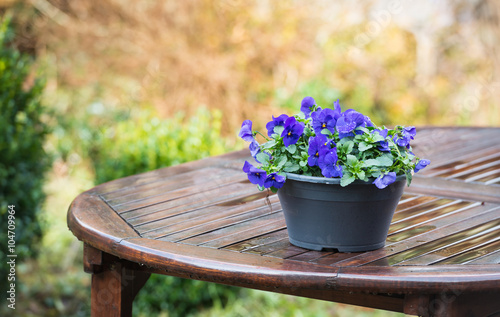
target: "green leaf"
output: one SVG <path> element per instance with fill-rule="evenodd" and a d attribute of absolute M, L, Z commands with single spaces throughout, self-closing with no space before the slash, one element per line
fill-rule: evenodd
<path fill-rule="evenodd" d="M 261 145 L 261 148 L 265 149 L 269 149 L 275 146 L 276 144 L 276 140 L 272 139 L 274 140 L 271 140 Z"/>
<path fill-rule="evenodd" d="M 371 177 L 376 178 L 378 177 L 383 173 L 379 170 L 375 170 L 377 171 L 372 171 L 371 173 Z"/>
<path fill-rule="evenodd" d="M 333 136 L 332 135 L 331 131 L 325 128 L 326 129 L 322 129 L 321 134 L 329 136 Z"/>
<path fill-rule="evenodd" d="M 375 159 L 368 159 L 363 162 L 363 167 L 370 167 L 379 165 L 379 161 Z"/>
<path fill-rule="evenodd" d="M 353 155 L 347 155 L 347 164 L 351 166 L 357 165 L 355 164 L 359 162 L 358 161 L 357 158 Z"/>
<path fill-rule="evenodd" d="M 411 170 L 406 170 L 408 171 L 405 171 L 407 183 L 408 188 L 409 187 L 412 181 L 412 175 Z"/>
<path fill-rule="evenodd" d="M 278 188 L 272 187 L 270 189 L 273 193 L 277 193 L 278 192 Z"/>
<path fill-rule="evenodd" d="M 347 154 L 351 153 L 354 147 L 354 142 L 352 141 L 347 141 L 345 144 L 345 145 L 347 148 L 345 153 Z"/>
<path fill-rule="evenodd" d="M 360 130 L 364 132 L 365 133 L 370 134 L 370 130 L 364 127 L 357 127 L 356 130 Z"/>
<path fill-rule="evenodd" d="M 280 160 L 278 161 L 277 168 L 280 169 L 287 163 L 287 158 L 286 156 L 282 156 Z"/>
<path fill-rule="evenodd" d="M 381 134 L 375 133 L 373 134 L 372 135 L 372 140 L 370 141 L 375 142 L 383 141 L 386 139 L 380 135 Z"/>
<path fill-rule="evenodd" d="M 364 142 L 360 142 L 362 143 L 359 143 L 358 148 L 360 152 L 363 152 L 373 147 L 373 146 L 374 145 L 370 144 Z"/>
<path fill-rule="evenodd" d="M 295 153 L 297 148 L 295 144 L 291 144 L 293 145 L 288 145 L 290 146 L 286 147 L 286 149 L 290 154 L 294 154 Z"/>
<path fill-rule="evenodd" d="M 273 130 L 274 132 L 275 133 L 279 135 L 280 137 L 281 135 L 284 130 L 284 126 L 275 126 Z"/>
<path fill-rule="evenodd" d="M 364 180 L 365 178 L 365 172 L 362 170 L 356 173 L 356 175 L 357 175 L 359 179 Z"/>
<path fill-rule="evenodd" d="M 268 165 L 269 163 L 269 158 L 268 154 L 262 152 L 258 154 L 257 154 L 256 158 L 260 163 L 264 165 Z"/>
<path fill-rule="evenodd" d="M 345 173 L 341 179 L 340 185 L 343 187 L 344 187 L 352 183 L 355 179 L 355 177 L 347 173 Z"/>
<path fill-rule="evenodd" d="M 299 164 L 302 168 L 303 167 L 307 165 L 307 161 L 300 161 Z"/>
<path fill-rule="evenodd" d="M 393 163 L 393 161 L 390 157 L 386 156 L 382 156 L 375 159 L 378 161 L 378 165 L 381 166 L 391 166 Z"/>
<path fill-rule="evenodd" d="M 287 162 L 284 167 L 283 170 L 283 171 L 292 173 L 293 172 L 298 171 L 300 168 L 299 164 L 295 163 L 293 163 Z"/>

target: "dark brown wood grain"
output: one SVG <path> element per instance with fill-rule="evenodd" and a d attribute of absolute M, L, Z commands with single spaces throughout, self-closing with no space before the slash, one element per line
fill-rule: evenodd
<path fill-rule="evenodd" d="M 246 150 L 135 175 L 100 185 L 78 196 L 71 205 L 68 214 L 68 226 L 75 236 L 84 242 L 84 270 L 92 274 L 92 313 L 96 316 L 130 316 L 133 299 L 151 273 L 163 274 L 345 303 L 427 316 L 472 316 L 497 313 L 500 281 L 500 144 L 490 141 L 500 138 L 500 129 L 436 128 L 420 128 L 414 144 L 415 154 L 431 160 L 431 166 L 414 176 L 412 187 L 406 189 L 394 215 L 385 247 L 374 251 L 357 253 L 339 253 L 334 250 L 311 251 L 291 245 L 277 195 L 258 191 L 254 185 L 249 183 L 241 169 L 244 161 L 251 158 Z"/>

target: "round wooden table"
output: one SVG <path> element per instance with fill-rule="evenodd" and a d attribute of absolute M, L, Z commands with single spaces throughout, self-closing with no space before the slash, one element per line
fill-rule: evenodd
<path fill-rule="evenodd" d="M 309 251 L 290 244 L 277 195 L 261 192 L 248 182 L 241 168 L 245 160 L 249 160 L 249 151 L 241 151 L 124 178 L 100 185 L 75 198 L 68 212 L 68 225 L 73 234 L 84 243 L 84 270 L 92 274 L 91 308 L 93 316 L 131 316 L 132 301 L 151 273 L 162 274 L 394 311 L 423 316 L 488 316 L 500 313 L 500 141 L 500 129 L 448 128 L 422 128 L 413 146 L 416 154 L 432 161 L 430 166 L 415 176 L 412 186 L 406 189 L 394 216 L 385 247 L 374 252 L 348 253 Z"/>

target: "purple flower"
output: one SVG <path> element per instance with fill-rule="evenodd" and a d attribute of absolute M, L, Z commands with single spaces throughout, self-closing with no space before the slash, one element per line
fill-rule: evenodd
<path fill-rule="evenodd" d="M 339 100 L 338 100 L 334 102 L 334 111 L 335 115 L 334 116 L 337 121 L 338 119 L 338 117 L 339 119 L 342 113 L 340 104 Z"/>
<path fill-rule="evenodd" d="M 249 148 L 252 156 L 258 163 L 262 163 L 258 160 L 257 159 L 257 155 L 262 152 L 259 144 L 256 140 L 255 140 L 250 143 Z M 265 152 L 263 152 L 263 153 L 267 154 L 271 159 L 271 155 L 269 153 Z"/>
<path fill-rule="evenodd" d="M 273 133 L 274 135 L 274 128 L 277 126 L 284 126 L 285 121 L 288 117 L 288 115 L 284 114 L 281 115 L 275 118 L 273 115 L 272 119 L 273 117 L 273 120 L 267 123 L 266 126 L 266 127 L 268 131 L 268 136 L 272 136 Z"/>
<path fill-rule="evenodd" d="M 285 177 L 280 175 L 276 173 L 270 173 L 265 180 L 264 185 L 265 189 L 266 188 L 274 187 L 278 189 L 282 187 L 283 187 L 284 184 L 286 179 Z"/>
<path fill-rule="evenodd" d="M 290 117 L 285 121 L 284 130 L 281 135 L 283 138 L 284 145 L 287 147 L 290 145 L 295 144 L 301 136 L 303 132 L 304 128 L 304 125 L 296 120 L 295 117 Z"/>
<path fill-rule="evenodd" d="M 344 112 L 336 122 L 336 127 L 339 133 L 339 137 L 342 138 L 348 136 L 354 136 L 353 131 L 358 127 L 362 126 L 366 126 L 366 121 L 365 116 L 355 110 L 349 109 Z"/>
<path fill-rule="evenodd" d="M 430 164 L 430 160 L 424 159 L 420 159 L 422 160 L 419 160 L 414 169 L 415 173 L 423 169 Z"/>
<path fill-rule="evenodd" d="M 301 106 L 300 110 L 305 114 L 305 118 L 309 118 L 310 115 L 312 111 L 316 105 L 314 98 L 307 96 L 308 97 L 304 97 L 301 103 Z"/>
<path fill-rule="evenodd" d="M 334 110 L 326 108 L 326 109 L 316 111 L 311 114 L 312 120 L 313 118 L 312 125 L 316 135 L 320 135 L 323 129 L 328 129 L 332 134 L 335 133 L 335 126 L 337 122 L 336 118 L 336 113 Z"/>
<path fill-rule="evenodd" d="M 409 127 L 405 127 L 403 130 L 403 134 L 407 135 L 408 136 L 413 140 L 416 135 L 416 128 L 413 126 Z"/>
<path fill-rule="evenodd" d="M 247 161 L 246 160 L 243 167 L 243 171 L 248 174 L 247 175 L 249 180 L 252 184 L 256 184 L 260 186 L 263 186 L 267 176 L 265 171 L 257 168 Z"/>
<path fill-rule="evenodd" d="M 252 121 L 248 120 L 245 120 L 242 124 L 241 128 L 238 135 L 239 137 L 248 142 L 252 142 L 254 139 L 254 138 L 252 130 Z"/>
<path fill-rule="evenodd" d="M 322 147 L 326 147 L 330 148 L 331 147 L 327 144 L 329 143 L 325 135 L 320 134 L 315 137 L 311 137 L 309 138 L 309 142 L 308 155 L 309 153 L 308 161 L 308 165 L 311 166 L 317 166 L 319 158 L 320 158 L 319 153 Z"/>
<path fill-rule="evenodd" d="M 320 150 L 318 164 L 321 169 L 322 175 L 328 178 L 335 177 L 342 177 L 342 166 L 337 165 L 338 159 L 337 153 L 335 148 L 330 149 L 326 147 L 324 147 Z"/>
<path fill-rule="evenodd" d="M 395 182 L 396 178 L 396 173 L 394 172 L 388 172 L 390 173 L 380 175 L 373 183 L 374 184 L 380 189 L 384 189 L 385 188 L 389 185 Z"/>
<path fill-rule="evenodd" d="M 388 141 L 379 141 L 379 145 L 378 150 L 386 152 L 390 152 L 389 144 Z M 388 129 L 379 130 L 377 129 L 372 132 L 373 133 L 377 133 L 385 139 L 387 137 Z"/>
<path fill-rule="evenodd" d="M 406 127 L 401 131 L 400 135 L 395 135 L 393 139 L 397 145 L 404 147 L 409 147 L 411 139 L 412 140 L 413 140 L 416 134 L 416 128 L 412 126 L 413 127 Z"/>
<path fill-rule="evenodd" d="M 364 116 L 364 126 L 367 127 L 374 127 L 374 125 L 371 120 L 368 116 Z"/>

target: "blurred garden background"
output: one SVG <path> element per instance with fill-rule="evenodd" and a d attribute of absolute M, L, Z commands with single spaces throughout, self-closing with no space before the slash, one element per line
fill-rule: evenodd
<path fill-rule="evenodd" d="M 500 126 L 500 2 L 495 0 L 390 0 L 354 1 L 188 0 L 184 1 L 124 0 L 0 0 L 0 202 L 2 295 L 6 286 L 6 205 L 16 205 L 17 227 L 17 303 L 15 312 L 6 308 L 6 301 L 2 299 L 0 316 L 89 316 L 90 276 L 82 270 L 82 245 L 66 227 L 66 212 L 73 198 L 97 184 L 124 176 L 244 148 L 247 144 L 235 137 L 243 119 L 253 119 L 255 128 L 262 130 L 271 115 L 298 111 L 302 97 L 312 95 L 321 106 L 328 106 L 339 98 L 344 109 L 353 108 L 369 115 L 375 124 L 434 125 Z M 388 316 L 386 312 L 154 275 L 134 302 L 134 316 Z"/>

